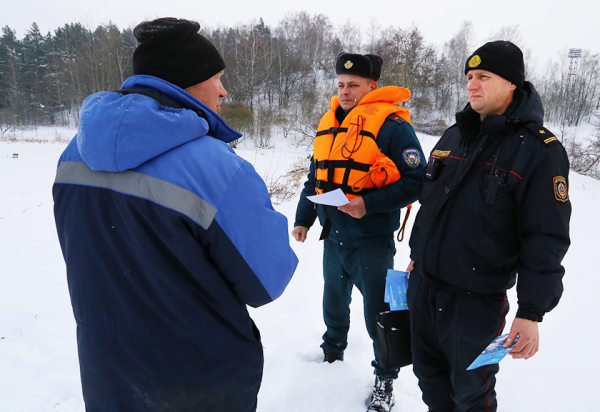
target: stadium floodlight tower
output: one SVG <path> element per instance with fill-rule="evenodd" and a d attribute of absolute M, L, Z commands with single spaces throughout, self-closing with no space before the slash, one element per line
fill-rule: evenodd
<path fill-rule="evenodd" d="M 578 66 L 579 60 L 581 56 L 582 52 L 582 49 L 573 49 L 573 48 L 569 50 L 568 57 L 570 61 L 569 68 L 569 76 L 575 76 Z"/>

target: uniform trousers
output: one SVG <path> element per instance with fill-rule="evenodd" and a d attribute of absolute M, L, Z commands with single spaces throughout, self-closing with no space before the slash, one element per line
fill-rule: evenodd
<path fill-rule="evenodd" d="M 410 315 L 413 358 L 413 368 L 423 394 L 423 400 L 432 412 L 494 412 L 497 408 L 495 388 L 495 376 L 499 369 L 498 364 L 483 366 L 467 372 L 468 367 L 493 340 L 502 333 L 509 308 L 506 293 L 480 294 L 440 285 L 424 278 L 416 268 L 411 273 L 409 281 L 408 302 Z"/>
<path fill-rule="evenodd" d="M 345 350 L 348 344 L 347 337 L 350 325 L 350 307 L 352 290 L 355 285 L 363 297 L 364 316 L 367 330 L 373 342 L 375 359 L 372 363 L 375 374 L 384 378 L 397 379 L 399 369 L 383 369 L 379 363 L 376 317 L 380 312 L 389 310 L 389 304 L 384 301 L 385 285 L 388 268 L 393 268 L 393 258 L 395 254 L 394 239 L 390 237 L 379 242 L 365 246 L 349 248 L 330 238 L 325 239 L 323 263 L 324 283 L 323 306 L 323 313 L 326 329 L 321 347 L 327 352 L 339 352 Z"/>

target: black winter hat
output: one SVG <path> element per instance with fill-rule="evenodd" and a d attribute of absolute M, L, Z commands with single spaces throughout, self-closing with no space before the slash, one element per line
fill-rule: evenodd
<path fill-rule="evenodd" d="M 380 79 L 383 60 L 381 56 L 370 54 L 363 55 L 359 54 L 353 54 L 342 52 L 337 56 L 336 65 L 336 74 L 350 74 L 372 79 L 376 81 Z"/>
<path fill-rule="evenodd" d="M 487 43 L 476 50 L 467 60 L 465 66 L 465 75 L 471 70 L 485 70 L 496 74 L 516 85 L 517 87 L 521 87 L 525 81 L 524 76 L 524 64 L 522 51 L 517 46 L 510 42 L 506 41 L 495 41 Z"/>
<path fill-rule="evenodd" d="M 207 80 L 225 68 L 225 62 L 213 44 L 206 38 L 198 33 L 200 26 L 198 22 L 173 18 L 160 18 L 155 20 L 144 22 L 136 26 L 133 33 L 139 43 L 133 54 L 133 74 L 143 74 L 155 76 L 174 84 L 184 89 Z"/>

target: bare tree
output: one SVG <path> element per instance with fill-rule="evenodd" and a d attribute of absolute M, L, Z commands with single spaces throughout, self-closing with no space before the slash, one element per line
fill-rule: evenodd
<path fill-rule="evenodd" d="M 597 53 L 593 55 L 587 50 L 579 50 L 576 57 L 565 52 L 559 63 L 549 62 L 546 67 L 546 75 L 540 86 L 540 90 L 546 112 L 546 118 L 552 122 L 560 125 L 577 126 L 583 121 L 591 121 L 591 117 L 598 104 L 600 96 L 600 57 Z"/>
<path fill-rule="evenodd" d="M 340 41 L 339 43 L 340 51 L 351 53 L 362 53 L 362 37 L 361 28 L 359 24 L 353 23 L 348 19 L 346 22 L 338 26 L 335 31 L 336 38 Z"/>
<path fill-rule="evenodd" d="M 449 120 L 453 118 L 454 114 L 465 106 L 468 100 L 466 89 L 466 79 L 464 72 L 465 62 L 473 50 L 473 24 L 469 21 L 464 21 L 458 31 L 449 41 L 444 44 L 442 56 L 445 60 L 444 66 L 440 68 L 441 73 L 440 77 L 447 80 L 450 91 L 450 102 L 445 99 L 441 99 L 445 106 L 438 106 L 438 109 L 442 111 Z"/>
<path fill-rule="evenodd" d="M 521 33 L 519 25 L 511 25 L 509 26 L 504 26 L 499 29 L 495 32 L 491 33 L 487 40 L 488 41 L 493 41 L 500 40 L 509 41 L 521 47 L 523 43 L 523 37 Z"/>

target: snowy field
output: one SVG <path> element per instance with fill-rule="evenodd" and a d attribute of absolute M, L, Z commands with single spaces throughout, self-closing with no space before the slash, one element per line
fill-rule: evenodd
<path fill-rule="evenodd" d="M 80 387 L 75 337 L 75 326 L 68 295 L 64 265 L 54 226 L 51 189 L 58 157 L 74 132 L 68 129 L 40 128 L 36 130 L 14 134 L 19 140 L 30 139 L 36 142 L 0 142 L 0 412 L 81 412 L 85 411 Z M 355 289 L 349 343 L 344 362 L 323 365 L 319 346 L 324 328 L 321 313 L 322 278 L 321 266 L 322 244 L 318 241 L 319 229 L 313 228 L 304 244 L 291 242 L 300 260 L 296 274 L 282 297 L 270 305 L 250 311 L 261 332 L 265 349 L 265 367 L 258 412 L 363 412 L 374 380 L 370 365 L 372 350 L 362 316 L 362 298 Z M 540 325 L 542 350 L 528 361 L 507 358 L 502 361 L 497 388 L 500 411 L 554 412 L 599 410 L 593 394 L 600 362 L 590 347 L 600 340 L 600 319 L 591 309 L 600 289 L 600 272 L 597 266 L 597 235 L 600 231 L 600 182 L 572 173 L 570 177 L 570 196 L 574 211 L 571 222 L 572 245 L 564 261 L 567 272 L 564 282 L 565 292 L 559 305 Z M 287 172 L 299 161 L 306 161 L 308 152 L 282 139 L 276 142 L 276 149 L 260 150 L 252 148 L 251 142 L 242 142 L 236 152 L 253 164 L 268 182 Z M 415 377 L 409 366 L 403 369 L 395 384 L 396 412 L 426 412 Z M 409 262 L 407 240 L 397 244 L 396 269 L 404 270 Z M 291 231 L 298 196 L 289 201 L 274 206 L 287 216 Z M 419 135 L 425 152 L 429 153 L 437 137 Z M 512 304 L 507 330 L 516 310 L 516 297 L 512 290 L 509 298 Z M 415 205 L 410 221 L 411 225 L 419 205 Z"/>

